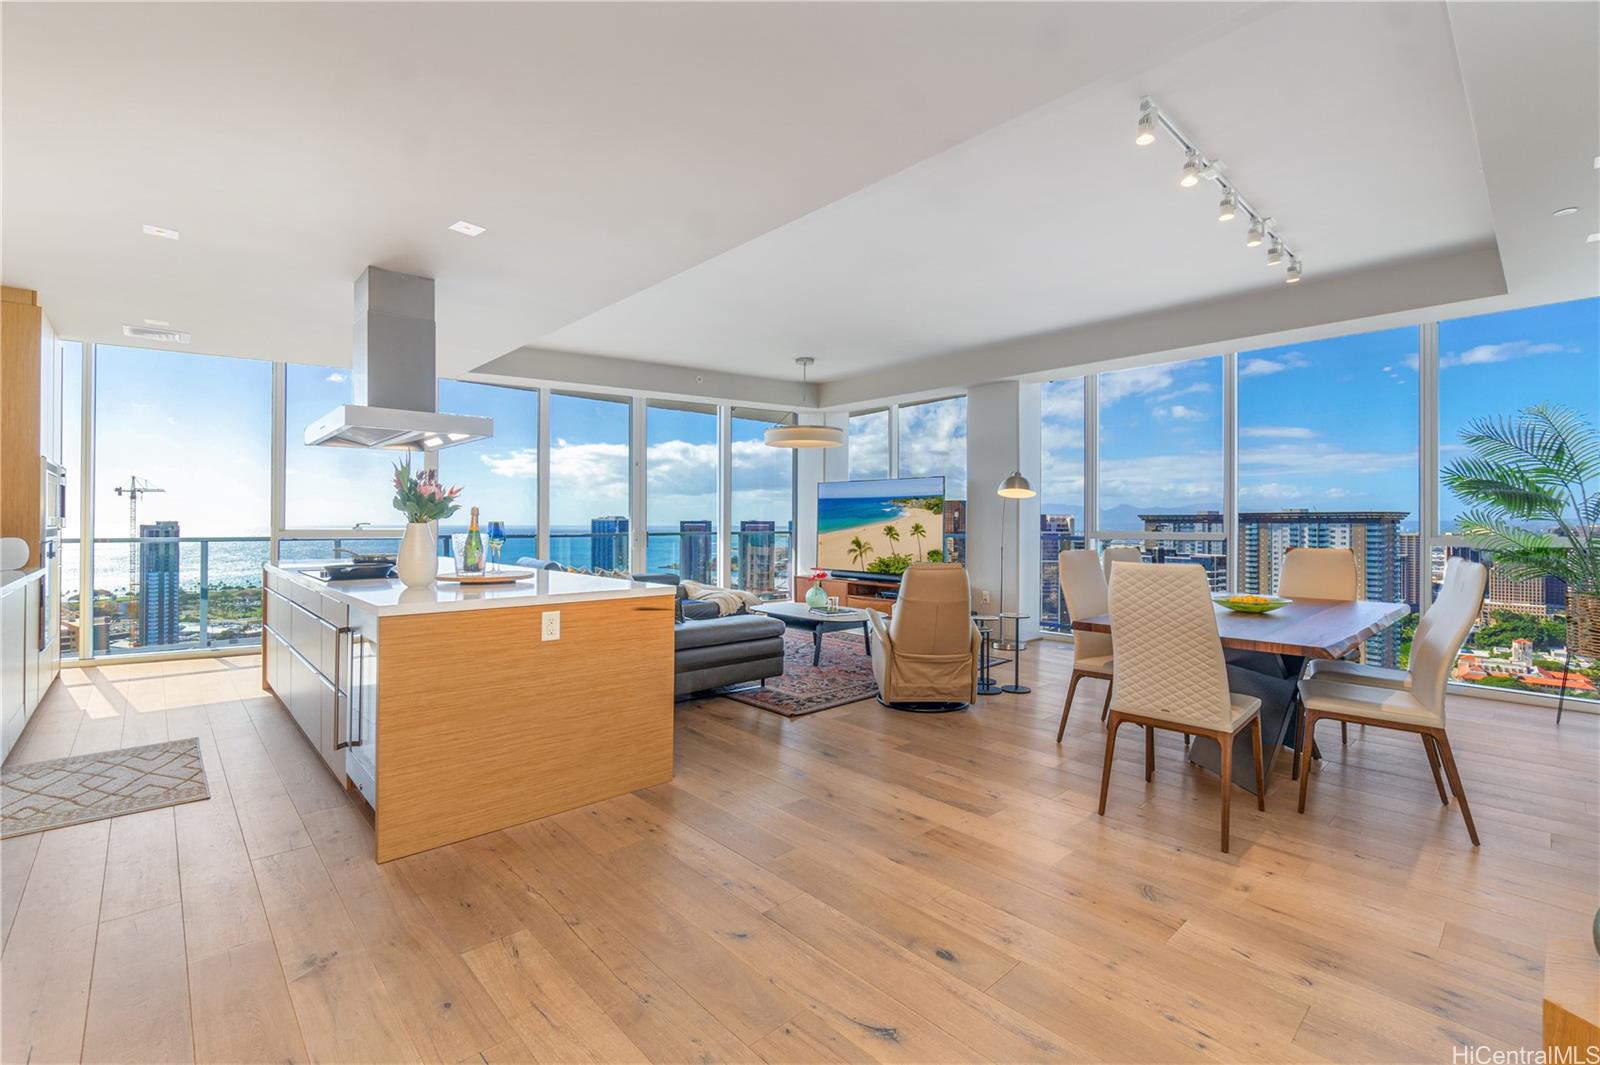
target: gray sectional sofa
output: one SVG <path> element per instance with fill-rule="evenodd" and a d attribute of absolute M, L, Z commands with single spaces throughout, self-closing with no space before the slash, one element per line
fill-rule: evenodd
<path fill-rule="evenodd" d="M 675 623 L 675 695 L 684 696 L 729 685 L 782 676 L 784 665 L 784 623 L 778 619 L 747 613 L 718 617 L 716 605 L 686 598 L 677 573 L 636 573 L 631 576 L 637 581 L 672 585 L 676 588 L 680 620 Z"/>

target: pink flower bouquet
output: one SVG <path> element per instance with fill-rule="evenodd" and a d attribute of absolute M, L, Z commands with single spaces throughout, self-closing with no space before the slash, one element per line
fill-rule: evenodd
<path fill-rule="evenodd" d="M 445 488 L 439 481 L 436 471 L 424 470 L 414 474 L 408 461 L 396 464 L 393 481 L 395 490 L 393 507 L 404 514 L 410 523 L 437 521 L 451 516 L 461 508 L 455 501 L 461 491 L 460 487 Z"/>

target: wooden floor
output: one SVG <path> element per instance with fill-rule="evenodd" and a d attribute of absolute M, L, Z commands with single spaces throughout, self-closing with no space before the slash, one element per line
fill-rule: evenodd
<path fill-rule="evenodd" d="M 1441 808 L 1417 737 L 1357 729 L 1344 749 L 1330 726 L 1306 817 L 1297 815 L 1284 763 L 1260 815 L 1242 792 L 1234 800 L 1232 855 L 1217 852 L 1217 779 L 1184 763 L 1178 737 L 1161 736 L 1154 782 L 1145 784 L 1137 736 L 1120 745 L 1105 819 L 1093 813 L 1103 747 L 1097 682 L 1084 683 L 1062 748 L 1052 741 L 1071 650 L 1050 644 L 1025 655 L 1033 696 L 987 698 L 971 713 L 911 716 L 863 702 L 792 721 L 720 698 L 679 706 L 674 783 L 378 867 L 369 827 L 275 703 L 260 692 L 256 657 L 66 670 L 20 742 L 12 763 L 198 735 L 213 791 L 210 800 L 3 842 L 3 1055 L 5 1061 L 885 1061 L 1450 1061 L 1454 1044 L 1537 1047 L 1545 941 L 1586 930 L 1600 880 L 1600 719 L 1469 700 L 1451 703 L 1451 735 L 1484 844 L 1474 852 L 1455 807 Z"/>

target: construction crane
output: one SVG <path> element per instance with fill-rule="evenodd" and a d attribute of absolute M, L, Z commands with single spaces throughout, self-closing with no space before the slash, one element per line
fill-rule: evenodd
<path fill-rule="evenodd" d="M 129 538 L 128 585 L 129 595 L 135 594 L 138 584 L 138 557 L 137 544 L 140 536 L 138 521 L 138 501 L 141 496 L 153 493 L 164 493 L 165 490 L 154 486 L 146 479 L 130 475 L 127 485 L 117 485 L 114 490 L 117 495 L 127 497 L 129 502 Z"/>

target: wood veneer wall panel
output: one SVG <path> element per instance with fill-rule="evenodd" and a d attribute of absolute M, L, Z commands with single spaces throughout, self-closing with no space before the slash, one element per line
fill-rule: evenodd
<path fill-rule="evenodd" d="M 541 606 L 382 617 L 379 622 L 376 859 L 382 862 L 671 780 L 673 757 L 673 600 L 660 597 L 560 604 L 561 639 L 541 641 Z"/>
<path fill-rule="evenodd" d="M 42 527 L 40 465 L 41 357 L 43 316 L 32 291 L 5 287 L 0 297 L 0 536 L 20 537 L 29 544 L 30 566 L 38 565 Z"/>

